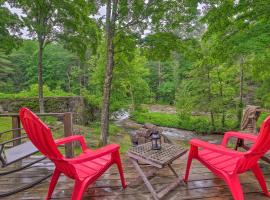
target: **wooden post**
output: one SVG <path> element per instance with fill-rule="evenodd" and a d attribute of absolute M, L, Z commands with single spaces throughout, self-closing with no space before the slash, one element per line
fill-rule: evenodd
<path fill-rule="evenodd" d="M 12 129 L 15 129 L 12 131 L 13 135 L 13 139 L 16 138 L 21 137 L 21 130 L 18 128 L 22 127 L 20 125 L 20 121 L 19 116 L 12 116 Z M 15 146 L 21 144 L 21 140 L 17 140 L 13 142 L 13 146 Z"/>
<path fill-rule="evenodd" d="M 65 137 L 67 137 L 73 135 L 73 128 L 72 113 L 70 112 L 68 112 L 64 114 L 64 120 L 63 118 L 64 126 L 64 133 Z M 73 143 L 69 143 L 65 145 L 65 151 L 66 157 L 70 158 L 74 156 Z"/>

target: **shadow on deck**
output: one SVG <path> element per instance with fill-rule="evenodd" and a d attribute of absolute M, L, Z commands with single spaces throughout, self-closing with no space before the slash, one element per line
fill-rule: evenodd
<path fill-rule="evenodd" d="M 137 175 L 131 163 L 125 156 L 122 156 L 126 181 L 128 184 L 133 183 L 124 190 L 122 190 L 117 170 L 115 166 L 111 167 L 95 184 L 90 186 L 85 194 L 84 199 L 112 200 L 117 199 L 127 199 L 131 200 L 135 199 L 144 200 L 152 199 L 150 194 L 143 183 L 136 184 L 135 182 Z M 224 199 L 232 199 L 230 192 L 224 182 L 216 177 L 207 169 L 201 165 L 198 161 L 194 161 L 190 176 L 189 182 L 187 186 L 179 186 L 163 198 L 167 200 L 182 199 L 213 199 L 217 200 Z M 45 159 L 44 161 L 22 172 L 11 175 L 0 177 L 0 192 L 28 183 L 46 174 L 54 169 L 53 163 Z M 259 200 L 269 199 L 262 195 L 261 190 L 252 173 L 248 172 L 240 176 L 241 181 L 245 195 L 245 199 L 250 200 L 261 199 Z M 49 179 L 30 189 L 2 199 L 45 199 L 49 183 Z M 70 199 L 71 194 L 73 187 L 73 182 L 71 179 L 61 176 L 53 194 L 53 199 Z M 160 189 L 167 185 L 165 184 L 171 183 L 174 176 L 168 168 L 166 168 L 159 171 L 157 176 L 150 180 L 156 189 Z M 184 176 L 184 173 L 187 156 L 185 155 L 173 164 L 174 168 Z M 261 163 L 269 188 L 270 186 L 270 165 L 263 163 Z M 149 167 L 143 166 L 145 171 L 149 170 Z M 30 158 L 28 160 L 24 162 L 30 162 Z M 31 160 L 38 158 L 32 157 Z"/>

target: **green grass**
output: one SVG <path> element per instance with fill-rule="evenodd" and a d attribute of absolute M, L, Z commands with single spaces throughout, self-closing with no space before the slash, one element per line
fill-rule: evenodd
<path fill-rule="evenodd" d="M 89 125 L 91 133 L 97 135 L 99 135 L 101 131 L 101 127 L 100 122 L 93 122 Z M 118 133 L 124 131 L 119 127 L 114 124 L 115 123 L 110 122 L 109 127 L 109 135 L 112 136 L 116 135 Z"/>
<path fill-rule="evenodd" d="M 11 118 L 9 117 L 0 117 L 0 132 L 1 132 L 11 129 Z"/>
<path fill-rule="evenodd" d="M 121 127 L 119 127 L 112 123 L 110 123 L 109 128 L 109 143 L 116 143 L 120 145 L 120 151 L 121 153 L 125 153 L 131 146 L 131 142 L 129 134 L 124 131 Z M 94 149 L 100 147 L 101 145 L 100 131 L 101 131 L 99 122 L 93 122 L 90 126 L 88 133 L 84 134 L 85 137 L 88 142 L 88 145 Z"/>
<path fill-rule="evenodd" d="M 3 132 L 11 129 L 11 118 L 9 117 L 0 117 L 0 132 Z M 0 134 L 0 142 L 2 142 L 8 140 L 12 138 L 12 136 L 10 132 L 4 134 L 1 136 Z"/>
<path fill-rule="evenodd" d="M 229 119 L 226 120 L 226 127 L 222 129 L 221 130 L 220 120 L 216 120 L 216 127 L 211 127 L 208 116 L 198 116 L 174 114 L 168 114 L 156 112 L 139 111 L 135 111 L 134 113 L 133 111 L 131 118 L 135 121 L 141 124 L 147 123 L 151 123 L 160 126 L 183 129 L 188 130 L 194 131 L 198 133 L 204 133 L 223 132 L 226 130 L 233 130 L 235 126 L 236 122 L 235 120 Z"/>
<path fill-rule="evenodd" d="M 132 113 L 132 119 L 141 124 L 147 123 L 151 123 L 157 125 L 166 127 L 179 128 L 179 119 L 177 115 L 178 114 L 169 114 L 154 112 L 141 112 L 137 111 Z"/>
<path fill-rule="evenodd" d="M 139 123 L 143 124 L 146 123 L 151 123 L 160 126 L 168 127 L 173 128 L 178 128 L 195 131 L 200 132 L 208 132 L 209 124 L 208 119 L 204 116 L 199 116 L 201 117 L 195 116 L 187 116 L 183 117 L 176 114 L 169 114 L 154 112 L 141 112 L 137 111 L 132 114 L 132 119 Z"/>

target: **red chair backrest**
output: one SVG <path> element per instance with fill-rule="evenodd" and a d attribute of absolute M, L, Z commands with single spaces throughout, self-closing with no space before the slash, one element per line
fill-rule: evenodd
<path fill-rule="evenodd" d="M 259 134 L 257 138 L 257 139 L 256 143 L 252 146 L 251 151 L 253 151 L 253 153 L 258 154 L 264 155 L 270 148 L 270 116 L 268 116 L 264 121 L 262 125 L 261 126 Z"/>
<path fill-rule="evenodd" d="M 76 176 L 76 172 L 74 166 L 70 165 L 68 161 L 64 159 L 64 157 L 57 148 L 57 147 L 54 141 L 50 128 L 45 124 L 32 112 L 29 109 L 25 108 L 21 108 L 19 113 L 22 124 L 29 138 L 39 151 L 55 163 L 56 167 L 67 176 L 71 178 L 73 178 Z"/>
<path fill-rule="evenodd" d="M 47 157 L 52 160 L 58 160 L 63 158 L 63 156 L 57 148 L 57 147 L 52 136 L 52 134 L 50 128 L 45 124 L 32 112 L 27 108 L 21 108 L 19 112 L 20 119 L 25 130 L 29 138 L 39 151 Z"/>
<path fill-rule="evenodd" d="M 242 161 L 242 164 L 239 169 L 240 171 L 244 171 L 255 165 L 258 161 L 270 148 L 270 116 L 268 116 L 264 121 L 261 126 L 260 131 L 259 133 L 256 141 L 250 149 L 245 156 L 245 159 L 243 163 Z"/>

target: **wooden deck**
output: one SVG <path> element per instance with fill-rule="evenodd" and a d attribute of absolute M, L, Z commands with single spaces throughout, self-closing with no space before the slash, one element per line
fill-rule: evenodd
<path fill-rule="evenodd" d="M 148 200 L 152 199 L 150 194 L 143 183 L 137 183 L 135 182 L 137 175 L 130 161 L 124 156 L 122 156 L 124 165 L 125 177 L 129 185 L 126 190 L 122 190 L 118 174 L 115 166 L 108 170 L 94 185 L 90 186 L 83 199 L 113 200 L 116 199 L 122 200 L 126 199 L 133 200 L 137 199 L 142 200 Z M 213 199 L 217 200 L 226 199 L 232 199 L 231 195 L 225 183 L 216 177 L 211 173 L 197 161 L 195 161 L 192 168 L 189 182 L 187 186 L 178 187 L 163 198 L 167 200 L 194 199 L 203 199 L 208 200 Z M 29 169 L 24 172 L 20 172 L 16 174 L 0 177 L 0 191 L 4 191 L 8 189 L 28 183 L 34 179 L 46 174 L 54 168 L 51 162 L 46 160 L 41 163 Z M 249 172 L 240 176 L 246 200 L 261 200 L 268 199 L 262 194 L 259 186 L 252 173 Z M 48 187 L 49 179 L 41 184 L 23 192 L 18 193 L 12 196 L 6 197 L 0 199 L 45 199 Z M 71 179 L 61 176 L 53 195 L 53 199 L 70 199 L 73 183 Z M 166 168 L 158 172 L 158 176 L 153 178 L 151 181 L 156 188 L 160 189 L 170 183 L 174 177 L 174 176 L 169 169 Z M 187 157 L 186 155 L 180 159 L 173 165 L 183 176 Z M 270 165 L 265 163 L 261 163 L 264 173 L 266 177 L 268 186 L 270 187 Z M 145 171 L 150 169 L 146 166 L 144 166 Z M 31 158 L 32 160 L 37 158 Z"/>

